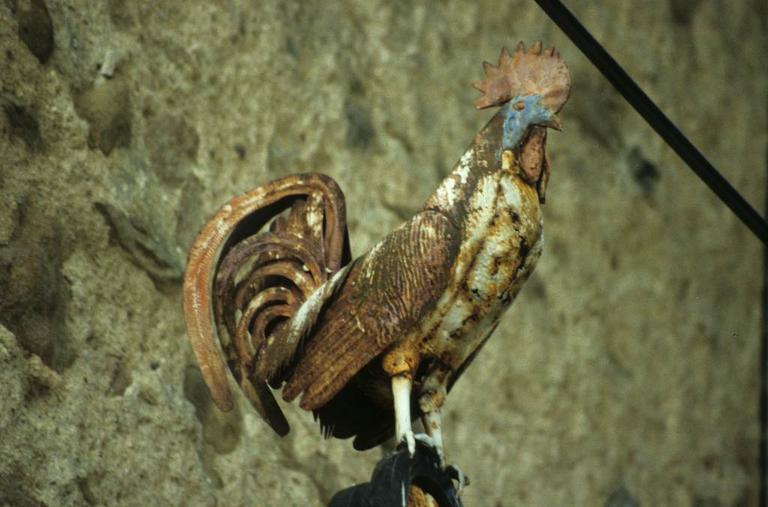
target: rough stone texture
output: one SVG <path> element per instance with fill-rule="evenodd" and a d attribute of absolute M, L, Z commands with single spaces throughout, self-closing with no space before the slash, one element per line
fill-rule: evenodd
<path fill-rule="evenodd" d="M 501 46 L 539 38 L 558 45 L 572 69 L 575 86 L 564 115 L 566 133 L 550 136 L 554 172 L 546 209 L 547 246 L 537 271 L 490 343 L 449 397 L 445 427 L 448 455 L 474 479 L 465 496 L 466 505 L 665 505 L 720 506 L 757 504 L 757 405 L 761 246 L 632 111 L 532 2 L 277 2 L 199 2 L 5 0 L 0 3 L 0 485 L 0 505 L 324 505 L 335 490 L 366 478 L 382 452 L 356 453 L 346 441 L 323 441 L 310 415 L 288 407 L 293 429 L 288 439 L 276 439 L 242 399 L 233 414 L 222 414 L 212 407 L 184 337 L 179 290 L 185 252 L 203 220 L 229 197 L 274 177 L 293 171 L 319 170 L 336 177 L 347 194 L 354 252 L 361 252 L 415 210 L 446 173 L 490 113 L 473 111 L 471 82 L 481 76 L 480 60 L 495 58 Z M 761 0 L 728 3 L 685 0 L 573 1 L 568 4 L 753 204 L 765 202 L 768 10 Z"/>

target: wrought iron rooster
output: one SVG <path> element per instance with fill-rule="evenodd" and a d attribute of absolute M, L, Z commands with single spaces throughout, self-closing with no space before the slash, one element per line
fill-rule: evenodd
<path fill-rule="evenodd" d="M 486 78 L 473 85 L 485 94 L 475 103 L 478 108 L 501 106 L 418 214 L 385 237 L 372 250 L 353 260 L 349 249 L 343 194 L 333 180 L 321 174 L 293 175 L 268 183 L 231 200 L 203 227 L 190 252 L 184 284 L 184 307 L 189 338 L 216 405 L 227 411 L 233 404 L 226 373 L 228 368 L 254 407 L 279 435 L 287 434 L 289 426 L 269 387 L 280 389 L 287 402 L 301 396 L 300 407 L 313 411 L 327 437 L 354 438 L 354 447 L 363 451 L 395 435 L 413 453 L 412 413 L 421 417 L 428 436 L 423 436 L 442 453 L 440 412 L 448 392 L 484 344 L 534 268 L 541 251 L 542 227 L 541 207 L 551 170 L 545 151 L 547 128 L 560 128 L 556 115 L 569 97 L 570 72 L 554 48 L 544 50 L 538 41 L 527 51 L 521 42 L 512 55 L 503 49 L 497 66 L 485 63 Z"/>

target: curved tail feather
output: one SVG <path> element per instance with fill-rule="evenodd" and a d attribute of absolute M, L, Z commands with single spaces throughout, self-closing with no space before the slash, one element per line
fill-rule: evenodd
<path fill-rule="evenodd" d="M 267 384 L 279 385 L 286 370 L 291 369 L 291 361 L 304 333 L 289 333 L 289 322 L 303 303 L 336 274 L 351 258 L 347 233 L 344 196 L 335 181 L 324 175 L 313 173 L 284 177 L 254 189 L 229 201 L 203 226 L 190 251 L 184 282 L 184 304 L 187 332 L 203 376 L 218 407 L 228 411 L 234 405 L 226 374 L 226 365 L 253 406 L 278 434 L 288 433 L 289 427 Z M 333 288 L 317 292 L 324 294 Z"/>

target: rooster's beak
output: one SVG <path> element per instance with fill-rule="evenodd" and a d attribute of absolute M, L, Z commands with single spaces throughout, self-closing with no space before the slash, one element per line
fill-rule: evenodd
<path fill-rule="evenodd" d="M 551 128 L 558 131 L 562 131 L 562 124 L 558 116 L 553 114 L 550 119 L 542 123 L 539 125 L 547 128 Z"/>

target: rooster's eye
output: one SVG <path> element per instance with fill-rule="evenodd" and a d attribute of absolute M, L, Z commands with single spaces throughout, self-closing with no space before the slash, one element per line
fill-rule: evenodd
<path fill-rule="evenodd" d="M 525 107 L 525 105 L 523 101 L 520 101 L 516 103 L 513 105 L 514 109 L 518 111 L 522 111 Z"/>

